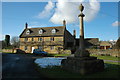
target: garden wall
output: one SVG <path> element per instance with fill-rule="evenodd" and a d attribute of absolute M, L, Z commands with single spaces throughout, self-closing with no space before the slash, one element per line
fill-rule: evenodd
<path fill-rule="evenodd" d="M 120 57 L 120 49 L 110 49 L 106 50 L 96 49 L 87 49 L 90 53 L 90 54 L 103 55 L 112 56 L 116 57 Z M 8 53 L 12 53 L 13 51 L 13 49 L 2 49 L 2 52 Z M 71 54 L 71 51 L 70 50 L 66 50 L 61 53 L 63 54 Z M 14 50 L 14 53 L 16 53 L 16 50 Z"/>
<path fill-rule="evenodd" d="M 13 52 L 13 49 L 2 49 L 2 52 L 9 53 L 16 53 L 16 52 L 15 48 Z"/>
<path fill-rule="evenodd" d="M 90 53 L 90 54 L 103 55 L 111 56 L 120 57 L 120 49 L 110 49 L 106 50 L 98 49 L 87 49 Z"/>

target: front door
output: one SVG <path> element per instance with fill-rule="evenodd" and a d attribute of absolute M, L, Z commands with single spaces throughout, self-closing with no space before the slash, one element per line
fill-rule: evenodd
<path fill-rule="evenodd" d="M 34 47 L 32 47 L 32 49 L 31 53 L 33 53 Z"/>

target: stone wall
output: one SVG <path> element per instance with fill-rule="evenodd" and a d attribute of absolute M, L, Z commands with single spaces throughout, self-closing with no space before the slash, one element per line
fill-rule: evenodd
<path fill-rule="evenodd" d="M 90 54 L 103 55 L 112 56 L 116 57 L 120 57 L 120 49 L 110 49 L 106 50 L 98 49 L 87 49 L 90 53 Z"/>
<path fill-rule="evenodd" d="M 13 51 L 13 49 L 2 49 L 2 52 L 9 53 L 16 53 L 16 50 Z"/>
<path fill-rule="evenodd" d="M 57 52 L 56 48 L 59 46 L 61 46 L 63 48 L 64 43 L 63 42 L 63 36 L 59 36 L 59 38 L 57 35 L 55 38 L 54 36 L 54 41 L 51 41 L 51 38 L 53 37 L 32 37 L 28 38 L 27 37 L 27 41 L 25 41 L 26 38 L 20 38 L 20 49 L 26 52 L 27 53 L 31 53 L 33 48 L 36 49 L 38 49 L 40 46 L 43 50 L 44 51 L 45 51 L 49 53 L 53 53 L 56 54 Z M 42 38 L 42 41 L 39 41 L 39 38 Z M 55 48 L 51 50 L 51 47 L 53 47 Z M 26 50 L 24 49 L 27 48 Z"/>

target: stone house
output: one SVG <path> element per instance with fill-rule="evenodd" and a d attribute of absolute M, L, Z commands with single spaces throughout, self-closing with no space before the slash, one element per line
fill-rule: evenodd
<path fill-rule="evenodd" d="M 99 45 L 101 45 L 99 47 L 100 49 L 104 49 L 104 50 L 112 48 L 113 45 L 111 45 L 113 44 L 107 41 L 101 41 Z"/>
<path fill-rule="evenodd" d="M 74 42 L 74 38 L 75 39 L 73 35 L 66 29 L 66 22 L 64 19 L 63 24 L 63 26 L 50 27 L 46 27 L 32 28 L 28 28 L 28 24 L 26 22 L 25 28 L 22 33 L 21 33 L 19 37 L 20 37 L 20 49 L 28 53 L 32 53 L 34 49 L 40 49 L 49 53 L 58 53 L 58 50 L 64 50 L 68 48 L 73 46 Z"/>

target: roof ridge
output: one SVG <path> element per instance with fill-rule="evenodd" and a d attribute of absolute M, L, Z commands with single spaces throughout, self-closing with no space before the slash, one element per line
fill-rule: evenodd
<path fill-rule="evenodd" d="M 55 26 L 53 27 L 39 27 L 33 28 L 29 28 L 27 29 L 32 29 L 43 28 L 55 28 L 62 27 L 66 27 L 64 26 Z"/>

